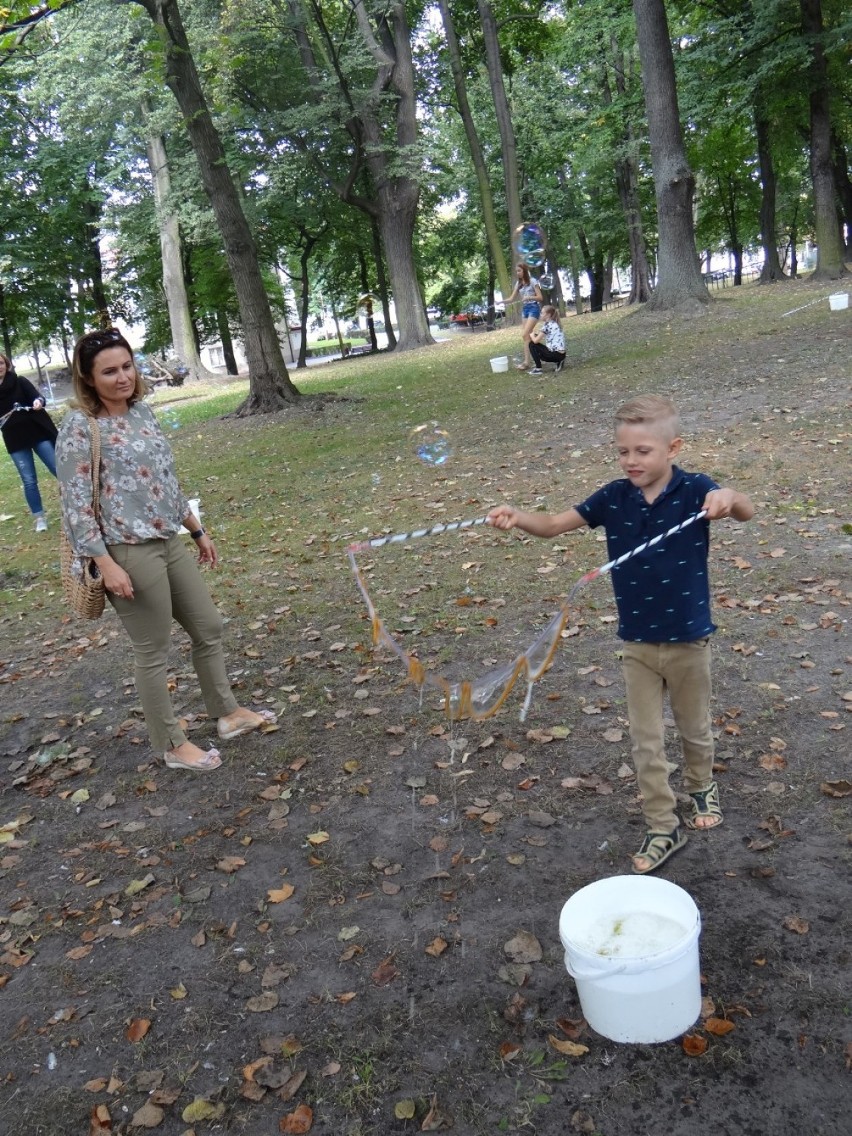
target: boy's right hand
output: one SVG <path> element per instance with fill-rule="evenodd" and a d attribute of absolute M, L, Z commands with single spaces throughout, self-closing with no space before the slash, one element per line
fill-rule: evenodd
<path fill-rule="evenodd" d="M 509 530 L 517 525 L 518 515 L 518 511 L 513 507 L 509 505 L 499 505 L 490 511 L 486 518 L 487 523 L 501 530 Z"/>

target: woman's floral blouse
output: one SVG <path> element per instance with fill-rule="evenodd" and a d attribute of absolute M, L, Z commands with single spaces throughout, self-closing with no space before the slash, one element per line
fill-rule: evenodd
<path fill-rule="evenodd" d="M 64 525 L 76 553 L 85 556 L 105 555 L 109 544 L 136 544 L 155 539 L 167 539 L 179 531 L 183 520 L 190 512 L 188 501 L 178 485 L 172 451 L 149 406 L 137 401 L 122 415 L 97 419 L 101 437 L 100 495 L 100 528 L 94 517 L 92 502 L 90 420 L 82 411 L 71 411 L 62 423 L 56 445 L 56 460 Z"/>

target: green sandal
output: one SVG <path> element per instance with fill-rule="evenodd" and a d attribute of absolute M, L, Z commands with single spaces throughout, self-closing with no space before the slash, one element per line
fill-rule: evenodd
<path fill-rule="evenodd" d="M 687 808 L 687 813 L 684 817 L 684 825 L 692 831 L 704 831 L 717 827 L 723 823 L 723 815 L 720 806 L 718 785 L 714 780 L 706 790 L 695 792 L 688 794 L 690 799 Z M 698 826 L 695 821 L 700 817 L 705 818 L 710 822 Z"/>
<path fill-rule="evenodd" d="M 635 874 L 647 874 L 657 869 L 670 857 L 687 843 L 687 838 L 677 826 L 671 833 L 647 833 L 640 849 L 632 858 L 632 869 Z M 650 861 L 648 868 L 637 868 L 636 861 L 639 856 Z"/>

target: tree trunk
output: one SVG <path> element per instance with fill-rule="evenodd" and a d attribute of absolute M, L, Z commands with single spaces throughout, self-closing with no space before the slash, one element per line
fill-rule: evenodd
<path fill-rule="evenodd" d="M 483 31 L 485 50 L 485 58 L 497 123 L 501 141 L 501 152 L 509 227 L 510 241 L 514 242 L 514 235 L 522 222 L 516 140 L 508 98 L 505 90 L 496 21 L 490 4 L 485 0 L 476 0 Z M 512 246 L 512 261 L 517 254 Z M 511 286 L 505 296 L 512 291 Z"/>
<path fill-rule="evenodd" d="M 414 235 L 420 191 L 416 178 L 394 170 L 387 150 L 381 101 L 377 99 L 374 112 L 362 111 L 360 116 L 364 134 L 365 157 L 375 188 L 378 208 L 376 217 L 386 255 L 399 331 L 397 349 L 402 351 L 433 343 L 417 274 L 414 250 Z M 416 96 L 410 34 L 404 3 L 392 2 L 380 19 L 379 30 L 382 43 L 371 44 L 363 0 L 353 0 L 364 38 L 378 64 L 378 73 L 372 89 L 376 95 L 389 91 L 393 94 L 394 139 L 400 154 L 410 153 L 418 141 Z"/>
<path fill-rule="evenodd" d="M 836 188 L 841 204 L 841 213 L 846 230 L 845 257 L 847 261 L 852 260 L 852 181 L 849 176 L 849 168 L 846 149 L 839 137 L 835 133 L 832 147 Z"/>
<path fill-rule="evenodd" d="M 164 139 L 160 134 L 151 134 L 146 141 L 146 151 L 152 179 L 160 239 L 163 281 L 174 350 L 180 360 L 188 369 L 190 379 L 210 381 L 219 378 L 204 367 L 199 356 L 195 332 L 192 322 L 183 269 L 182 246 L 178 218 L 171 204 L 171 191 L 170 174 Z M 143 106 L 143 118 L 149 118 L 148 109 Z"/>
<path fill-rule="evenodd" d="M 366 256 L 359 245 L 357 252 L 359 267 L 361 293 L 365 300 L 365 311 L 368 336 L 372 352 L 378 350 L 373 312 L 372 294 L 370 290 Z"/>
<path fill-rule="evenodd" d="M 812 276 L 813 280 L 836 280 L 847 274 L 844 264 L 844 250 L 839 229 L 835 204 L 835 189 L 831 149 L 831 124 L 829 98 L 829 86 L 823 40 L 823 26 L 821 0 L 800 0 L 803 33 L 810 49 L 809 83 L 810 138 L 810 166 L 815 224 L 815 237 L 818 253 L 817 266 Z"/>
<path fill-rule="evenodd" d="M 198 164 L 203 184 L 215 215 L 233 280 L 240 312 L 243 336 L 250 377 L 249 395 L 238 409 L 237 414 L 274 412 L 298 400 L 301 394 L 290 381 L 259 266 L 256 247 L 218 134 L 205 99 L 182 21 L 177 0 L 136 0 L 147 12 L 158 30 L 165 57 L 165 80 L 178 102 Z"/>
<path fill-rule="evenodd" d="M 227 314 L 221 309 L 217 309 L 215 315 L 220 341 L 222 345 L 223 355 L 227 374 L 235 376 L 239 374 Z"/>
<path fill-rule="evenodd" d="M 87 193 L 84 205 L 84 242 L 87 267 L 92 300 L 96 309 L 98 325 L 101 329 L 108 329 L 112 323 L 103 277 L 103 267 L 100 248 L 101 228 L 101 210 L 92 200 L 93 194 L 91 186 L 87 183 L 86 187 Z"/>
<path fill-rule="evenodd" d="M 396 338 L 391 319 L 387 280 L 385 270 L 381 236 L 377 219 L 373 216 L 370 217 L 372 243 L 377 276 L 377 287 L 382 307 L 388 350 L 394 350 L 396 346 Z"/>
<path fill-rule="evenodd" d="M 622 134 L 624 156 L 617 159 L 615 164 L 616 186 L 627 229 L 631 263 L 631 289 L 627 304 L 647 303 L 651 296 L 650 270 L 644 236 L 639 193 L 639 170 L 634 133 L 630 121 L 625 121 Z M 613 70 L 616 90 L 624 103 L 628 96 L 623 57 L 617 38 L 613 36 L 610 41 L 609 57 L 606 61 Z M 605 104 L 610 106 L 613 100 L 607 73 L 605 68 L 602 88 Z"/>
<path fill-rule="evenodd" d="M 2 331 L 4 353 L 8 359 L 12 357 L 12 349 L 11 338 L 6 311 L 5 302 L 5 294 L 3 288 L 2 282 L 0 282 L 0 328 Z"/>
<path fill-rule="evenodd" d="M 764 261 L 758 283 L 772 283 L 786 279 L 779 260 L 776 233 L 776 205 L 777 183 L 770 141 L 769 121 L 762 108 L 760 96 L 755 99 L 754 116 L 758 160 L 761 184 L 760 227 L 761 242 L 764 255 Z"/>
<path fill-rule="evenodd" d="M 446 38 L 450 65 L 454 83 L 458 107 L 465 131 L 478 186 L 485 230 L 492 263 L 503 298 L 510 295 L 513 287 L 500 239 L 486 162 L 469 103 L 459 44 L 451 14 L 448 0 L 438 0 Z"/>
<path fill-rule="evenodd" d="M 659 239 L 657 285 L 649 303 L 651 309 L 666 310 L 682 305 L 709 302 L 709 294 L 701 277 L 695 241 L 693 213 L 694 177 L 687 161 L 679 116 L 673 57 L 665 9 L 663 0 L 633 0 L 643 80 L 657 206 Z"/>

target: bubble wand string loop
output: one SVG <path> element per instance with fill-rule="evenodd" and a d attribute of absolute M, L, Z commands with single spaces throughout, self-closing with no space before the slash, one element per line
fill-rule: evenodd
<path fill-rule="evenodd" d="M 397 656 L 406 668 L 408 679 L 421 689 L 428 686 L 441 692 L 448 717 L 453 721 L 465 718 L 484 720 L 494 715 L 505 701 L 518 678 L 525 675 L 527 690 L 519 719 L 524 722 L 531 703 L 533 686 L 549 667 L 569 618 L 575 597 L 584 586 L 705 517 L 707 510 L 701 510 L 664 532 L 646 541 L 618 557 L 588 572 L 575 582 L 566 599 L 529 648 L 510 663 L 487 672 L 477 680 L 452 683 L 443 676 L 427 670 L 419 660 L 406 652 L 386 630 L 373 604 L 356 559 L 357 553 L 391 544 L 446 532 L 464 530 L 486 523 L 487 517 L 448 523 L 353 543 L 348 546 L 347 554 L 358 588 L 365 602 L 371 622 L 373 645 L 385 647 Z"/>

